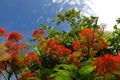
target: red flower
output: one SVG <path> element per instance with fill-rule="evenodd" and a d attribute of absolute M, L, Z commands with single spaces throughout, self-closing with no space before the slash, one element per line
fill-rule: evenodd
<path fill-rule="evenodd" d="M 67 53 L 71 53 L 72 51 L 70 49 L 66 48 L 64 48 L 64 52 Z"/>
<path fill-rule="evenodd" d="M 10 41 L 6 42 L 5 41 L 5 46 L 9 49 L 14 43 Z"/>
<path fill-rule="evenodd" d="M 94 44 L 92 44 L 92 48 L 98 50 L 100 50 L 106 48 L 108 46 L 106 42 L 105 42 L 103 38 L 98 38 L 94 39 Z"/>
<path fill-rule="evenodd" d="M 118 66 L 119 68 L 120 64 L 120 55 L 118 55 L 114 57 L 115 61 L 115 62 Z"/>
<path fill-rule="evenodd" d="M 32 61 L 37 61 L 39 65 L 40 63 L 41 65 L 41 63 L 38 56 L 33 52 L 31 52 L 27 53 L 24 57 L 25 61 L 24 60 L 25 64 L 25 65 L 29 65 Z"/>
<path fill-rule="evenodd" d="M 75 60 L 73 59 L 78 58 L 73 54 L 72 53 L 69 57 L 70 60 Z"/>
<path fill-rule="evenodd" d="M 19 62 L 18 55 L 20 54 L 16 53 L 12 53 L 11 56 L 11 60 L 14 61 L 13 65 L 15 62 L 16 66 Z"/>
<path fill-rule="evenodd" d="M 105 54 L 104 56 L 96 58 L 96 59 L 93 63 L 94 66 L 96 66 L 96 69 L 95 70 L 98 74 L 103 75 L 107 73 L 112 73 L 116 71 L 117 71 L 118 67 L 116 61 L 115 56 L 109 54 Z"/>
<path fill-rule="evenodd" d="M 29 72 L 24 72 L 26 73 L 22 73 L 21 76 L 23 80 L 27 80 L 29 78 L 33 77 L 37 77 L 36 74 Z"/>
<path fill-rule="evenodd" d="M 27 50 L 28 48 L 27 44 L 23 43 L 21 44 L 20 45 L 20 49 L 24 49 Z"/>
<path fill-rule="evenodd" d="M 52 53 L 54 53 L 55 51 L 56 55 L 58 55 L 58 56 L 64 56 L 64 54 L 66 54 L 66 53 L 71 53 L 72 51 L 71 50 L 64 47 L 64 46 L 57 43 L 57 44 L 55 44 L 54 43 L 52 44 L 52 41 L 50 45 L 49 44 L 45 46 L 44 50 L 45 54 L 47 54 L 47 55 L 52 55 Z M 54 44 L 54 45 L 53 44 Z"/>
<path fill-rule="evenodd" d="M 40 36 L 39 30 L 34 30 L 32 36 L 34 38 L 37 40 L 39 39 L 39 34 Z"/>
<path fill-rule="evenodd" d="M 93 36 L 94 32 L 94 31 L 90 29 L 86 29 L 82 30 L 82 32 L 80 33 L 80 37 L 89 36 L 91 36 L 91 33 Z"/>
<path fill-rule="evenodd" d="M 11 45 L 11 48 L 8 50 L 13 53 L 14 51 L 14 53 L 18 53 L 19 49 L 20 48 L 18 44 L 14 44 L 16 45 Z"/>
<path fill-rule="evenodd" d="M 46 42 L 42 40 L 41 40 L 38 42 L 42 45 Z"/>
<path fill-rule="evenodd" d="M 42 30 L 34 30 L 32 36 L 34 38 L 37 40 L 39 40 L 41 33 L 44 37 L 45 36 L 44 33 L 45 33 L 44 30 L 40 29 Z"/>
<path fill-rule="evenodd" d="M 94 36 L 96 36 L 96 34 L 94 30 L 90 29 L 86 29 L 82 30 L 82 32 L 80 33 L 80 37 L 82 42 L 82 44 L 87 45 L 89 45 L 93 44 Z"/>
<path fill-rule="evenodd" d="M 42 30 L 39 30 L 40 35 L 41 34 L 44 34 L 45 33 L 44 30 L 40 29 Z"/>
<path fill-rule="evenodd" d="M 24 36 L 18 32 L 11 32 L 8 37 L 8 41 L 18 42 L 19 40 L 23 40 L 24 38 Z"/>
<path fill-rule="evenodd" d="M 59 41 L 54 39 L 55 38 L 50 38 L 47 42 L 47 47 L 52 47 L 54 45 L 59 45 L 60 44 Z"/>
<path fill-rule="evenodd" d="M 75 50 L 79 50 L 80 48 L 80 41 L 74 41 L 73 44 L 73 49 Z"/>
<path fill-rule="evenodd" d="M 68 49 L 61 45 L 55 45 L 52 47 L 52 51 L 56 51 L 56 54 L 59 56 L 64 56 L 64 54 L 73 52 L 69 49 Z"/>
<path fill-rule="evenodd" d="M 0 28 L 0 36 L 6 37 L 7 36 L 7 32 L 4 28 Z"/>
<path fill-rule="evenodd" d="M 118 56 L 120 56 L 120 51 L 118 51 Z"/>

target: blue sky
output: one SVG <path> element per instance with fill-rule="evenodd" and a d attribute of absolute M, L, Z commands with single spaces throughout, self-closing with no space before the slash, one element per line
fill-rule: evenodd
<path fill-rule="evenodd" d="M 55 16 L 59 11 L 63 11 L 73 7 L 79 7 L 79 8 L 83 6 L 80 5 L 80 1 L 85 1 L 83 0 L 0 0 L 0 27 L 4 27 L 8 32 L 14 31 L 18 31 L 22 33 L 26 37 L 25 40 L 29 40 L 31 38 L 32 32 L 35 29 L 39 29 L 40 27 L 40 23 L 42 22 L 46 24 L 50 24 L 51 26 L 51 19 L 55 17 Z M 82 5 L 84 5 L 83 3 Z"/>
<path fill-rule="evenodd" d="M 99 1 L 93 0 L 0 0 L 0 27 L 2 27 L 6 28 L 8 32 L 14 31 L 18 31 L 22 33 L 26 37 L 25 40 L 29 40 L 31 38 L 32 32 L 35 29 L 39 29 L 40 27 L 40 23 L 43 22 L 43 23 L 52 25 L 51 21 L 52 17 L 53 19 L 59 11 L 64 11 L 73 7 L 77 8 L 77 9 L 81 10 L 86 13 L 87 12 L 93 15 L 99 16 L 99 23 L 103 23 L 107 24 L 107 26 L 106 30 L 113 30 L 112 27 L 115 23 L 115 20 L 118 16 L 119 18 L 120 11 L 118 10 L 120 6 L 119 5 L 119 0 L 100 0 Z M 86 10 L 90 7 L 92 10 L 93 11 Z M 89 6 L 85 6 L 83 5 L 88 4 Z M 62 26 L 62 30 L 63 28 L 65 26 Z M 61 28 L 60 26 L 59 30 Z"/>
<path fill-rule="evenodd" d="M 63 11 L 69 9 L 71 7 L 76 7 L 73 5 L 79 6 L 80 2 L 79 0 L 75 0 L 75 1 L 70 0 L 72 1 L 64 0 L 65 1 L 61 0 L 0 0 L 0 27 L 4 27 L 9 32 L 14 31 L 18 31 L 22 33 L 26 37 L 25 40 L 27 40 L 31 38 L 32 31 L 35 29 L 39 29 L 40 27 L 40 22 L 47 23 L 45 24 L 50 24 L 51 18 L 55 17 L 55 16 L 59 11 Z M 77 3 L 75 2 L 77 1 Z"/>
<path fill-rule="evenodd" d="M 49 1 L 47 0 L 0 0 L 0 26 L 6 28 L 8 32 L 14 31 L 18 31 L 25 35 L 26 36 L 30 36 L 26 38 L 30 38 L 31 36 L 32 31 L 37 28 L 38 30 L 40 27 L 40 22 L 45 22 L 49 21 L 47 19 L 50 17 L 52 17 L 56 15 L 52 15 L 49 11 L 48 13 L 48 7 L 49 9 L 48 4 L 46 7 L 46 4 L 50 3 L 46 1 Z"/>

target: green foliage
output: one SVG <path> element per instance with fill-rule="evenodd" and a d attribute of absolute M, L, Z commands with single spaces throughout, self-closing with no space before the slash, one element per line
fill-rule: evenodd
<path fill-rule="evenodd" d="M 120 18 L 117 18 L 116 22 L 117 22 L 118 25 L 120 22 Z"/>
<path fill-rule="evenodd" d="M 79 69 L 80 79 L 81 80 L 94 80 L 94 79 L 96 75 L 97 74 L 93 72 L 96 67 L 92 65 L 92 63 L 94 60 L 94 58 L 90 58 L 90 59 L 81 63 L 81 68 Z"/>
<path fill-rule="evenodd" d="M 65 21 L 69 24 L 71 28 L 76 28 L 80 30 L 81 30 L 81 26 L 83 26 L 87 28 L 96 28 L 100 26 L 97 25 L 98 17 L 93 17 L 95 16 L 87 17 L 80 14 L 82 13 L 74 8 L 69 10 L 68 10 L 63 13 L 59 12 L 61 13 L 58 13 L 57 17 L 51 21 L 56 22 L 57 26 L 58 25 L 63 22 Z"/>
<path fill-rule="evenodd" d="M 52 21 L 56 23 L 58 26 L 62 23 L 67 22 L 69 25 L 70 31 L 60 31 L 55 29 L 51 26 L 46 25 L 42 24 L 41 23 L 42 29 L 45 29 L 47 34 L 47 37 L 39 40 L 43 40 L 45 44 L 43 45 L 44 44 L 35 45 L 34 47 L 36 54 L 40 57 L 41 63 L 41 64 L 38 69 L 36 65 L 36 64 L 31 65 L 32 69 L 39 75 L 41 79 L 47 80 L 52 78 L 54 80 L 94 80 L 96 76 L 96 73 L 94 72 L 95 66 L 92 65 L 92 63 L 94 60 L 94 58 L 84 59 L 86 57 L 82 57 L 81 54 L 82 53 L 76 52 L 78 56 L 76 57 L 78 58 L 73 59 L 73 62 L 68 60 L 70 59 L 69 58 L 70 54 L 69 54 L 66 56 L 61 57 L 57 57 L 57 61 L 55 57 L 56 56 L 54 56 L 56 52 L 52 52 L 54 53 L 50 56 L 45 54 L 44 51 L 44 47 L 46 46 L 46 42 L 51 38 L 55 38 L 54 39 L 59 41 L 63 46 L 69 49 L 74 52 L 73 47 L 73 43 L 76 39 L 77 40 L 81 41 L 80 32 L 81 34 L 82 30 L 89 28 L 90 29 L 95 30 L 100 27 L 97 25 L 98 17 L 92 17 L 94 16 L 88 17 L 81 15 L 81 12 L 74 9 L 74 8 L 69 10 L 68 10 L 63 13 L 59 12 L 55 19 L 52 19 Z M 102 33 L 99 33 L 99 36 L 96 37 L 98 37 L 102 36 Z M 75 65 L 76 63 L 80 65 L 81 66 L 77 66 Z M 76 62 L 79 61 L 80 61 L 81 59 L 81 62 Z M 71 62 L 72 62 L 72 63 L 68 63 Z"/>
<path fill-rule="evenodd" d="M 110 38 L 109 39 L 111 43 L 109 47 L 111 48 L 109 50 L 113 53 L 115 54 L 113 55 L 117 55 L 117 54 L 120 49 L 120 27 L 119 29 L 117 25 L 114 25 L 114 30 L 112 34 L 112 37 Z"/>
<path fill-rule="evenodd" d="M 107 80 L 117 80 L 116 76 L 112 74 L 106 74 L 106 76 L 105 76 Z"/>
<path fill-rule="evenodd" d="M 52 70 L 54 71 L 53 74 L 52 74 L 49 76 L 55 80 L 72 80 L 76 78 L 76 75 L 77 67 L 73 65 L 62 64 L 55 66 L 56 67 Z"/>
<path fill-rule="evenodd" d="M 80 80 L 90 80 L 94 79 L 94 78 L 96 75 L 97 74 L 93 72 L 95 68 L 95 66 L 87 65 L 89 66 L 83 66 L 79 71 L 80 76 Z"/>
<path fill-rule="evenodd" d="M 44 68 L 40 67 L 42 68 L 38 68 L 40 69 L 35 72 L 35 73 L 39 76 L 41 80 L 48 80 L 49 79 L 49 75 L 52 74 L 52 69 Z"/>

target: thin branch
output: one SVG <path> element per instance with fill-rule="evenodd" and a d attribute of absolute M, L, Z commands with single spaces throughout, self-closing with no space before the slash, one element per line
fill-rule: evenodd
<path fill-rule="evenodd" d="M 6 72 L 9 73 L 10 73 L 7 69 L 7 67 L 4 61 L 3 64 L 5 67 Z"/>
<path fill-rule="evenodd" d="M 11 71 L 10 73 L 9 71 L 8 80 L 10 80 L 11 77 L 13 73 Z"/>
<path fill-rule="evenodd" d="M 0 70 L 0 74 L 1 72 L 5 80 L 7 80 L 7 79 L 3 72 Z"/>

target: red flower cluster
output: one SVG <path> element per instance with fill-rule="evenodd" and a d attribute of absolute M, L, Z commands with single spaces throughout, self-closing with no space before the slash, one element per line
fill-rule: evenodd
<path fill-rule="evenodd" d="M 81 55 L 86 53 L 88 54 L 85 55 L 89 56 L 95 56 L 97 51 L 105 48 L 108 46 L 107 44 L 102 37 L 100 37 L 98 30 L 86 29 L 82 30 L 82 32 L 80 34 L 80 40 L 74 41 L 73 44 L 73 50 L 78 51 L 82 53 Z M 84 55 L 82 55 L 84 56 L 86 56 Z"/>
<path fill-rule="evenodd" d="M 27 45 L 24 43 L 19 42 L 19 41 L 24 39 L 24 36 L 18 32 L 12 32 L 6 36 L 7 33 L 5 29 L 4 28 L 0 28 L 0 37 L 7 37 L 8 41 L 4 42 L 5 43 L 0 44 L 0 50 L 1 48 L 0 55 L 0 71 L 3 72 L 1 71 L 6 71 L 6 72 L 11 74 L 12 75 L 11 73 L 16 73 L 16 75 L 18 74 L 15 72 L 20 71 L 22 71 L 20 70 L 27 66 L 32 62 L 34 61 L 38 62 L 39 65 L 41 63 L 38 56 L 34 53 L 32 52 L 30 52 L 26 54 L 24 53 L 26 49 L 27 50 L 28 49 Z M 22 80 L 25 80 L 30 77 L 35 77 L 36 75 L 32 73 L 28 72 L 29 73 L 24 73 L 20 76 L 22 76 Z M 42 34 L 44 33 L 41 29 L 40 32 Z M 10 70 L 8 72 L 7 70 L 8 66 Z M 15 70 L 12 70 L 13 69 Z"/>
<path fill-rule="evenodd" d="M 91 29 L 86 29 L 82 30 L 82 32 L 80 34 L 80 36 L 82 44 L 88 46 L 89 45 L 90 47 L 92 43 L 93 44 L 94 39 L 97 33 L 93 30 Z"/>
<path fill-rule="evenodd" d="M 56 50 L 56 54 L 59 56 L 64 56 L 65 53 L 71 53 L 71 50 L 64 47 L 65 46 L 59 45 L 55 45 L 51 48 L 52 52 L 55 52 Z"/>
<path fill-rule="evenodd" d="M 36 74 L 29 72 L 24 72 L 26 73 L 22 73 L 21 76 L 23 80 L 27 80 L 29 78 L 37 77 Z"/>
<path fill-rule="evenodd" d="M 25 54 L 24 59 L 25 65 L 29 65 L 32 61 L 37 61 L 38 64 L 42 64 L 41 63 L 38 56 L 33 52 L 28 52 L 30 53 Z"/>
<path fill-rule="evenodd" d="M 81 31 L 83 32 L 80 33 L 80 37 L 90 36 L 94 34 L 94 30 L 89 29 L 85 29 Z"/>
<path fill-rule="evenodd" d="M 56 44 L 57 45 L 61 44 L 60 43 L 59 41 L 53 38 L 49 38 L 51 39 L 48 39 L 46 46 L 49 47 L 51 47 Z"/>
<path fill-rule="evenodd" d="M 75 66 L 80 67 L 80 53 L 79 52 L 75 53 L 75 52 L 69 55 L 69 62 L 70 64 L 74 64 Z"/>
<path fill-rule="evenodd" d="M 120 64 L 120 57 L 118 56 L 114 56 L 109 54 L 105 54 L 104 56 L 96 58 L 96 59 L 93 63 L 94 66 L 96 66 L 96 69 L 95 70 L 98 74 L 103 75 L 107 73 L 112 73 L 118 70 L 118 64 Z"/>
<path fill-rule="evenodd" d="M 6 37 L 7 36 L 7 32 L 4 28 L 0 28 L 0 36 Z"/>
<path fill-rule="evenodd" d="M 9 53 L 21 53 L 23 51 L 28 49 L 27 45 L 24 43 L 18 44 L 17 42 L 17 44 L 11 41 L 7 41 L 6 43 L 5 41 L 5 45 L 7 49 L 8 54 Z"/>
<path fill-rule="evenodd" d="M 8 37 L 8 41 L 18 42 L 19 41 L 24 39 L 24 36 L 18 32 L 11 32 Z"/>
<path fill-rule="evenodd" d="M 105 42 L 103 38 L 98 38 L 94 39 L 94 44 L 92 44 L 93 49 L 98 50 L 100 50 L 106 48 L 108 46 L 106 42 Z"/>
<path fill-rule="evenodd" d="M 55 38 L 50 38 L 47 43 L 44 49 L 44 52 L 48 55 L 52 55 L 52 53 L 55 53 L 59 56 L 64 56 L 64 54 L 69 53 L 71 53 L 71 50 L 66 48 L 62 45 L 58 42 L 60 41 L 53 39 Z"/>
<path fill-rule="evenodd" d="M 79 50 L 80 48 L 80 41 L 78 40 L 76 41 L 74 41 L 73 44 L 73 49 L 75 50 Z"/>
<path fill-rule="evenodd" d="M 24 50 L 28 50 L 28 48 L 27 44 L 23 43 L 21 43 L 20 45 L 19 43 L 19 47 L 22 51 L 22 48 Z"/>
<path fill-rule="evenodd" d="M 45 34 L 44 30 L 40 29 L 42 30 L 34 30 L 32 34 L 32 37 L 36 39 L 34 40 L 39 40 L 40 36 L 40 35 L 44 35 Z"/>

